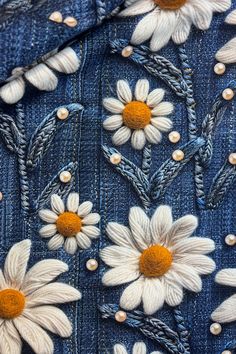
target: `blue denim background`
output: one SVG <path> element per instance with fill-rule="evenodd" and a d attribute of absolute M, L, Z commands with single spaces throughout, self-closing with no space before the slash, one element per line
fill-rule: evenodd
<path fill-rule="evenodd" d="M 116 221 L 127 224 L 129 207 L 141 204 L 131 185 L 119 175 L 107 163 L 101 153 L 101 144 L 112 146 L 110 134 L 102 128 L 102 122 L 108 114 L 102 107 L 102 98 L 116 95 L 116 80 L 127 79 L 133 88 L 138 79 L 147 78 L 150 82 L 151 88 L 162 87 L 166 89 L 165 99 L 175 104 L 175 111 L 173 115 L 174 129 L 181 133 L 181 144 L 188 141 L 187 120 L 186 110 L 184 102 L 176 97 L 166 85 L 149 74 L 142 68 L 117 55 L 110 54 L 109 41 L 118 38 L 129 39 L 140 17 L 121 19 L 110 19 L 84 37 L 79 37 L 73 47 L 77 53 L 81 54 L 82 63 L 78 72 L 70 76 L 60 75 L 58 88 L 54 92 L 44 93 L 32 89 L 32 94 L 26 94 L 22 101 L 25 118 L 25 124 L 28 140 L 44 117 L 58 106 L 75 102 L 82 103 L 84 112 L 68 120 L 58 132 L 41 164 L 30 176 L 30 197 L 33 202 L 58 170 L 72 161 L 78 161 L 78 169 L 72 190 L 79 191 L 81 200 L 91 200 L 94 204 L 94 209 L 101 214 L 101 238 L 94 242 L 91 249 L 79 252 L 74 256 L 67 255 L 63 249 L 56 252 L 50 252 L 37 232 L 41 224 L 37 215 L 22 218 L 20 202 L 20 193 L 17 160 L 1 143 L 0 148 L 1 173 L 0 188 L 4 196 L 0 206 L 0 250 L 2 263 L 10 247 L 16 242 L 26 238 L 31 238 L 33 242 L 31 264 L 45 258 L 58 258 L 68 263 L 70 270 L 61 279 L 80 289 L 83 295 L 82 300 L 75 304 L 62 306 L 65 310 L 73 323 L 74 329 L 73 335 L 68 339 L 54 338 L 56 354 L 98 354 L 112 353 L 113 344 L 123 342 L 130 351 L 136 340 L 144 340 L 149 352 L 160 349 L 156 343 L 146 338 L 136 330 L 127 328 L 114 322 L 101 320 L 97 308 L 97 304 L 110 303 L 118 303 L 123 287 L 104 288 L 101 283 L 101 277 L 106 268 L 101 264 L 97 271 L 92 273 L 86 270 L 85 263 L 90 258 L 98 258 L 98 251 L 109 243 L 104 231 L 108 221 Z M 35 13 L 17 15 L 13 22 L 0 33 L 0 42 L 2 55 L 0 78 L 6 78 L 12 68 L 30 63 L 37 57 L 98 23 L 95 1 L 71 1 L 64 6 L 63 2 L 47 2 Z M 189 212 L 198 216 L 200 224 L 196 234 L 214 239 L 216 243 L 216 250 L 213 254 L 218 269 L 236 266 L 235 248 L 226 246 L 223 240 L 228 233 L 236 233 L 235 185 L 227 195 L 222 205 L 216 210 L 199 211 L 196 206 L 196 200 L 194 184 L 194 163 L 190 162 L 173 182 L 161 202 L 172 206 L 175 219 Z M 236 65 L 227 68 L 227 73 L 222 77 L 217 77 L 213 71 L 215 51 L 235 34 L 236 29 L 223 23 L 226 14 L 215 15 L 210 31 L 203 33 L 194 29 L 185 47 L 194 73 L 193 81 L 197 108 L 199 129 L 216 95 L 224 89 L 229 81 L 236 77 Z M 188 327 L 191 333 L 191 354 L 217 354 L 223 351 L 227 342 L 234 339 L 236 334 L 236 324 L 224 325 L 222 335 L 215 337 L 209 333 L 211 311 L 236 290 L 219 286 L 214 283 L 214 274 L 203 278 L 203 291 L 197 295 L 186 292 L 181 308 Z M 235 151 L 236 145 L 236 110 L 234 101 L 217 131 L 214 142 L 214 153 L 211 166 L 204 171 L 205 187 L 208 191 L 214 177 L 230 152 Z M 50 12 L 63 9 L 63 13 L 78 17 L 80 22 L 79 28 L 71 29 L 46 21 Z M 152 171 L 156 170 L 171 154 L 175 148 L 164 135 L 162 144 L 154 147 Z M 141 153 L 133 150 L 128 142 L 118 150 L 139 166 L 141 161 Z M 177 47 L 171 44 L 160 53 L 179 66 Z M 174 329 L 172 311 L 166 307 L 157 315 Z M 106 1 L 107 14 L 122 1 Z M 2 110 L 16 117 L 16 108 L 3 105 Z M 24 347 L 23 354 L 31 353 L 30 348 Z"/>

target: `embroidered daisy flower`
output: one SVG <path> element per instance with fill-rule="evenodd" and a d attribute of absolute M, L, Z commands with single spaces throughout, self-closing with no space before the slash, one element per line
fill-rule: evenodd
<path fill-rule="evenodd" d="M 134 149 L 143 149 L 147 139 L 147 141 L 153 144 L 158 144 L 161 140 L 162 136 L 161 132 L 168 132 L 172 127 L 172 123 L 170 119 L 164 116 L 171 114 L 173 110 L 173 106 L 172 103 L 166 102 L 162 102 L 165 93 L 163 89 L 155 89 L 149 93 L 149 84 L 148 80 L 143 79 L 137 81 L 135 89 L 134 97 L 132 97 L 132 93 L 128 83 L 122 79 L 117 82 L 117 93 L 118 99 L 114 98 L 105 98 L 103 101 L 104 107 L 113 114 L 103 122 L 104 129 L 111 131 L 117 130 L 112 139 L 114 145 L 121 145 L 127 142 L 131 138 L 131 143 Z"/>
<path fill-rule="evenodd" d="M 7 256 L 3 270 L 0 270 L 0 352 L 6 354 L 20 354 L 22 350 L 22 342 L 21 338 L 28 343 L 36 354 L 52 354 L 54 350 L 54 346 L 52 341 L 45 330 L 47 330 L 62 337 L 69 337 L 72 332 L 72 327 L 70 322 L 64 312 L 52 305 L 79 300 L 81 296 L 80 292 L 71 286 L 58 282 L 50 283 L 55 277 L 68 270 L 67 264 L 58 260 L 50 259 L 37 262 L 27 273 L 26 270 L 30 252 L 31 240 L 25 240 L 14 245 L 10 250 Z"/>
<path fill-rule="evenodd" d="M 132 354 L 147 354 L 147 350 L 146 345 L 142 342 L 136 342 L 133 347 L 132 352 Z M 124 346 L 120 344 L 116 344 L 114 347 L 113 352 L 113 354 L 128 354 L 128 352 Z M 155 352 L 151 352 L 150 354 L 161 354 L 161 352 L 157 351 L 153 351 Z"/>
<path fill-rule="evenodd" d="M 231 5 L 231 0 L 126 0 L 125 4 L 127 8 L 118 15 L 123 16 L 133 16 L 148 13 L 138 24 L 131 38 L 131 43 L 136 44 L 140 44 L 151 38 L 150 47 L 151 51 L 158 51 L 169 42 L 170 38 L 177 44 L 183 43 L 188 39 L 192 24 L 201 30 L 206 30 L 210 27 L 212 16 L 214 12 L 225 12 Z"/>
<path fill-rule="evenodd" d="M 93 205 L 90 201 L 83 202 L 80 206 L 79 201 L 79 193 L 71 193 L 68 195 L 66 207 L 59 195 L 53 194 L 51 197 L 51 210 L 47 209 L 40 210 L 39 215 L 42 220 L 49 224 L 44 226 L 40 229 L 40 235 L 44 238 L 48 238 L 52 237 L 48 243 L 48 248 L 51 250 L 56 250 L 63 245 L 66 252 L 73 255 L 77 250 L 78 246 L 83 249 L 88 249 L 91 245 L 91 239 L 97 238 L 100 233 L 99 227 L 94 226 L 100 221 L 100 217 L 98 213 L 91 213 Z"/>
<path fill-rule="evenodd" d="M 236 63 L 236 37 L 234 37 L 234 38 L 227 42 L 216 54 L 216 59 L 220 62 L 227 64 L 234 63 Z M 236 10 L 234 10 L 227 16 L 225 22 L 229 24 L 236 25 Z"/>
<path fill-rule="evenodd" d="M 236 294 L 234 294 L 226 300 L 212 313 L 211 317 L 213 321 L 221 323 L 226 323 L 236 321 Z M 216 276 L 215 281 L 219 284 L 225 285 L 233 287 L 236 287 L 236 268 L 231 268 L 233 269 L 224 269 L 218 272 Z"/>
<path fill-rule="evenodd" d="M 109 286 L 115 286 L 131 282 L 126 288 L 123 293 L 120 300 L 120 306 L 127 310 L 132 310 L 143 303 L 144 312 L 149 315 L 153 314 L 163 306 L 164 302 L 171 306 L 176 306 L 180 304 L 183 298 L 183 287 L 194 292 L 200 292 L 202 288 L 200 274 L 208 274 L 214 271 L 215 267 L 214 261 L 204 255 L 214 250 L 215 246 L 213 241 L 207 238 L 197 237 L 190 237 L 197 226 L 197 218 L 191 215 L 187 215 L 174 222 L 172 220 L 171 208 L 167 206 L 159 206 L 150 220 L 141 208 L 137 207 L 131 208 L 129 216 L 129 228 L 114 222 L 108 223 L 107 230 L 108 237 L 116 244 L 113 246 L 108 246 L 101 251 L 101 258 L 107 265 L 113 268 L 105 273 L 102 280 L 104 285 Z"/>

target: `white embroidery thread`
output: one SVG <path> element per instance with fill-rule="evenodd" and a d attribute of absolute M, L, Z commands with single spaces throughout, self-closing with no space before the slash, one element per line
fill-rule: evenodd
<path fill-rule="evenodd" d="M 219 62 L 227 64 L 234 63 L 236 63 L 236 37 L 234 37 L 234 38 L 227 42 L 216 54 L 216 58 Z M 233 10 L 226 18 L 225 22 L 229 24 L 236 25 L 236 10 Z"/>
<path fill-rule="evenodd" d="M 132 354 L 147 354 L 147 348 L 145 344 L 146 343 L 140 342 L 136 342 L 133 347 L 132 352 Z M 113 354 L 128 354 L 128 352 L 125 347 L 124 345 L 120 344 L 116 344 L 113 349 Z M 158 351 L 154 351 L 149 354 L 162 354 L 162 353 Z"/>

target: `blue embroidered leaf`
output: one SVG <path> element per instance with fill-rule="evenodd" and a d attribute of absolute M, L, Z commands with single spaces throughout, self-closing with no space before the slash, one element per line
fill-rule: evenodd
<path fill-rule="evenodd" d="M 17 153 L 22 139 L 21 134 L 15 122 L 12 117 L 2 112 L 0 112 L 0 134 L 6 145 L 8 149 L 12 152 Z"/>
<path fill-rule="evenodd" d="M 73 185 L 73 182 L 75 177 L 75 173 L 78 167 L 78 163 L 76 162 L 72 162 L 62 168 L 52 179 L 44 189 L 38 198 L 35 204 L 34 212 L 36 212 L 47 202 L 49 198 L 52 194 L 56 193 L 63 197 L 64 196 L 69 192 Z M 72 177 L 70 181 L 68 183 L 64 183 L 60 181 L 60 175 L 62 171 L 67 171 L 71 173 Z"/>
<path fill-rule="evenodd" d="M 59 120 L 56 114 L 60 106 L 56 109 L 45 118 L 38 127 L 31 138 L 28 148 L 27 159 L 27 167 L 32 169 L 36 167 L 49 147 L 58 129 L 70 118 L 77 112 L 82 110 L 84 108 L 79 104 L 70 104 L 62 107 L 68 109 L 69 115 L 66 120 Z"/>
<path fill-rule="evenodd" d="M 188 86 L 184 79 L 181 71 L 173 65 L 170 61 L 163 57 L 150 51 L 148 47 L 142 45 L 140 46 L 133 46 L 133 53 L 127 58 L 129 59 L 145 68 L 146 70 L 154 76 L 163 80 L 177 95 L 181 97 L 185 97 L 188 90 Z M 110 44 L 112 53 L 117 53 L 121 54 L 123 49 L 130 43 L 126 40 L 122 39 L 118 39 L 110 42 Z"/>
<path fill-rule="evenodd" d="M 121 156 L 121 161 L 119 164 L 115 165 L 111 163 L 110 159 L 112 154 L 116 153 L 120 154 L 119 153 L 115 148 L 111 148 L 106 146 L 102 146 L 102 148 L 104 155 L 108 162 L 110 162 L 113 167 L 118 172 L 129 180 L 132 184 L 142 201 L 144 205 L 144 206 L 148 206 L 150 202 L 149 195 L 148 197 L 149 184 L 148 180 L 143 172 L 133 163 L 129 160 L 123 156 Z"/>
<path fill-rule="evenodd" d="M 139 311 L 126 311 L 127 317 L 126 321 L 123 324 L 132 328 L 136 328 L 142 332 L 146 336 L 156 341 L 164 348 L 170 353 L 175 354 L 190 354 L 189 350 L 187 348 L 187 344 L 185 340 L 185 345 L 182 343 L 178 334 L 178 333 L 169 328 L 165 323 L 154 317 L 146 316 L 143 312 Z M 115 304 L 106 304 L 99 307 L 103 319 L 115 319 L 115 315 L 118 310 L 119 312 L 119 306 Z"/>
<path fill-rule="evenodd" d="M 223 200 L 224 196 L 236 179 L 236 166 L 229 163 L 227 158 L 227 160 L 214 179 L 211 187 L 209 193 L 207 200 L 207 207 L 210 208 L 214 209 L 218 207 Z"/>
<path fill-rule="evenodd" d="M 176 161 L 171 158 L 164 162 L 162 166 L 157 170 L 151 178 L 150 183 L 150 187 L 151 199 L 155 200 L 161 197 L 165 192 L 167 188 L 178 174 L 183 168 L 190 160 L 204 143 L 204 139 L 198 138 L 189 142 L 180 148 L 184 153 L 184 159 L 180 161 Z"/>

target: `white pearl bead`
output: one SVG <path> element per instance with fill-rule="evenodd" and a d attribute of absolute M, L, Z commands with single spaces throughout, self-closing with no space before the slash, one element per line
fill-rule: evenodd
<path fill-rule="evenodd" d="M 122 56 L 124 57 L 128 57 L 132 55 L 133 51 L 133 47 L 131 46 L 127 46 L 124 48 L 123 49 L 121 53 Z"/>
<path fill-rule="evenodd" d="M 3 197 L 3 195 L 1 191 L 0 193 L 0 201 L 2 201 Z"/>
<path fill-rule="evenodd" d="M 179 141 L 181 137 L 180 133 L 177 131 L 173 131 L 169 133 L 168 138 L 169 136 L 169 141 L 173 143 L 175 143 L 179 142 Z"/>
<path fill-rule="evenodd" d="M 49 21 L 50 20 L 57 23 L 62 23 L 63 20 L 62 15 L 59 11 L 57 11 L 53 12 L 49 17 Z"/>
<path fill-rule="evenodd" d="M 65 18 L 63 22 L 65 24 L 69 27 L 75 27 L 78 23 L 78 21 L 73 17 L 69 16 Z"/>
<path fill-rule="evenodd" d="M 223 98 L 228 101 L 233 99 L 234 95 L 234 91 L 232 89 L 228 88 L 224 90 L 222 94 Z"/>
<path fill-rule="evenodd" d="M 181 150 L 175 150 L 172 155 L 172 158 L 176 161 L 180 161 L 184 159 L 184 152 Z"/>
<path fill-rule="evenodd" d="M 232 153 L 230 154 L 228 159 L 230 164 L 235 165 L 236 165 L 236 153 Z"/>
<path fill-rule="evenodd" d="M 63 120 L 64 120 L 69 116 L 69 112 L 68 109 L 67 109 L 63 107 L 62 107 L 58 109 L 57 114 L 58 119 Z"/>
<path fill-rule="evenodd" d="M 110 156 L 110 160 L 112 164 L 117 165 L 121 162 L 121 155 L 117 153 L 115 153 Z"/>
<path fill-rule="evenodd" d="M 115 320 L 118 322 L 123 322 L 127 319 L 127 315 L 126 312 L 122 311 L 119 311 L 115 313 Z"/>
<path fill-rule="evenodd" d="M 232 246 L 236 245 L 236 236 L 232 234 L 230 234 L 226 236 L 225 239 L 225 243 L 230 246 Z"/>
<path fill-rule="evenodd" d="M 232 354 L 232 352 L 228 350 L 226 350 L 221 353 L 222 354 Z"/>
<path fill-rule="evenodd" d="M 90 259 L 86 262 L 86 266 L 89 271 L 95 271 L 98 267 L 98 263 L 96 259 Z"/>
<path fill-rule="evenodd" d="M 67 183 L 71 180 L 72 176 L 70 172 L 68 171 L 65 171 L 61 172 L 59 177 L 61 182 L 66 183 Z"/>
<path fill-rule="evenodd" d="M 210 327 L 210 332 L 214 335 L 219 335 L 221 333 L 222 329 L 221 325 L 218 323 L 213 323 Z"/>
<path fill-rule="evenodd" d="M 225 64 L 221 63 L 217 63 L 214 68 L 214 72 L 218 75 L 223 75 L 225 73 L 226 69 L 226 68 Z"/>

